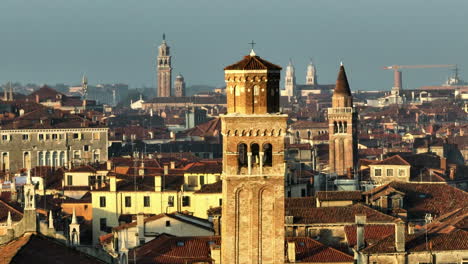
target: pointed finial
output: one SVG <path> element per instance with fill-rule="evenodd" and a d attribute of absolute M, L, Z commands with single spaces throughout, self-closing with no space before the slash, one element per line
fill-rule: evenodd
<path fill-rule="evenodd" d="M 53 229 L 54 228 L 53 217 L 52 212 L 53 211 L 49 210 L 49 218 L 48 222 L 49 221 L 48 225 L 49 229 Z"/>
<path fill-rule="evenodd" d="M 12 212 L 8 211 L 7 222 L 7 227 L 10 228 L 12 227 L 12 220 L 11 213 Z"/>
<path fill-rule="evenodd" d="M 343 66 L 343 61 L 340 61 L 340 66 Z"/>
<path fill-rule="evenodd" d="M 77 224 L 77 220 L 76 215 L 75 207 L 73 207 L 72 219 L 71 224 Z"/>
<path fill-rule="evenodd" d="M 167 40 L 165 38 L 165 33 L 163 33 L 162 37 L 163 41 Z"/>

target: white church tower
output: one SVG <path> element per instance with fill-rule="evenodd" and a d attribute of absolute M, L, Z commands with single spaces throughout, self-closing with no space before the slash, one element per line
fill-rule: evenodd
<path fill-rule="evenodd" d="M 291 97 L 295 95 L 296 89 L 296 83 L 295 70 L 291 60 L 290 59 L 288 66 L 286 67 L 285 82 L 285 96 Z"/>
<path fill-rule="evenodd" d="M 318 84 L 317 81 L 316 68 L 312 62 L 311 60 L 308 66 L 307 65 L 306 81 L 306 85 L 314 85 Z"/>

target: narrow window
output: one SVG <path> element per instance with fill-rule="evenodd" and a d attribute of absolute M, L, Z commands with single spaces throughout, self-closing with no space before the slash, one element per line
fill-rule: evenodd
<path fill-rule="evenodd" d="M 166 227 L 170 227 L 171 225 L 170 220 L 166 220 L 165 225 Z"/>
<path fill-rule="evenodd" d="M 131 197 L 130 196 L 126 196 L 125 199 L 125 207 L 131 207 Z"/>
<path fill-rule="evenodd" d="M 174 196 L 169 196 L 168 199 L 168 207 L 174 207 Z"/>
<path fill-rule="evenodd" d="M 150 207 L 150 196 L 144 196 L 144 207 Z"/>
<path fill-rule="evenodd" d="M 69 186 L 73 185 L 73 176 L 71 175 L 67 175 L 67 182 Z"/>
<path fill-rule="evenodd" d="M 240 167 L 247 167 L 247 145 L 242 143 L 238 145 L 238 162 Z"/>
<path fill-rule="evenodd" d="M 380 169 L 375 169 L 374 172 L 374 176 L 378 176 L 376 177 L 382 176 L 382 170 Z"/>
<path fill-rule="evenodd" d="M 258 164 L 260 163 L 259 154 L 259 145 L 255 143 L 251 145 L 252 159 L 252 164 Z"/>
<path fill-rule="evenodd" d="M 107 226 L 107 219 L 105 218 L 100 218 L 100 229 L 101 231 L 105 231 Z"/>
<path fill-rule="evenodd" d="M 190 197 L 188 196 L 183 196 L 182 202 L 182 206 L 190 206 Z"/>
<path fill-rule="evenodd" d="M 101 196 L 100 199 L 100 207 L 106 207 L 106 197 L 105 196 Z"/>
<path fill-rule="evenodd" d="M 387 169 L 387 176 L 391 176 L 390 177 L 394 176 L 393 173 L 393 169 Z"/>

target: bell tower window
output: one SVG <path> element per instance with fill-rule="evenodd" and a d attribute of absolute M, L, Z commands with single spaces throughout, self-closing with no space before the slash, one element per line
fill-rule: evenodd
<path fill-rule="evenodd" d="M 239 167 L 247 167 L 248 163 L 247 158 L 247 145 L 243 143 L 240 143 L 238 146 L 238 161 Z"/>
<path fill-rule="evenodd" d="M 251 146 L 252 158 L 252 164 L 257 165 L 260 163 L 259 150 L 259 145 L 255 143 L 254 142 Z"/>
<path fill-rule="evenodd" d="M 263 145 L 263 153 L 264 151 L 263 164 L 265 166 L 272 166 L 272 145 L 269 143 L 267 143 Z"/>

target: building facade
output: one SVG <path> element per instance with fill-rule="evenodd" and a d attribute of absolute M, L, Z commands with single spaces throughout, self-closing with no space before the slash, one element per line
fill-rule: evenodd
<path fill-rule="evenodd" d="M 108 128 L 55 128 L 51 129 L 8 129 L 0 131 L 0 165 L 2 170 L 15 172 L 23 168 L 30 170 L 32 168 L 36 166 L 50 166 L 55 167 L 64 166 L 68 167 L 74 164 L 84 164 L 96 162 L 103 162 L 107 160 L 108 152 L 107 136 Z"/>
<path fill-rule="evenodd" d="M 221 116 L 223 140 L 222 235 L 222 263 L 284 263 L 284 177 L 285 173 L 284 156 L 284 137 L 286 133 L 286 125 L 287 115 L 279 114 L 279 85 L 281 68 L 259 57 L 253 52 L 240 61 L 225 68 L 225 79 L 227 86 L 228 113 Z"/>
<path fill-rule="evenodd" d="M 172 70 L 171 63 L 170 48 L 167 44 L 165 38 L 165 34 L 163 34 L 163 39 L 162 44 L 158 47 L 157 66 L 157 97 L 170 97 L 171 95 Z"/>
<path fill-rule="evenodd" d="M 344 67 L 345 66 L 341 65 L 332 98 L 332 107 L 328 109 L 329 139 L 329 172 L 338 174 L 339 175 L 345 175 L 349 173 L 353 170 L 357 156 L 357 136 L 356 132 L 357 120 L 357 114 L 353 105 L 353 100 Z"/>

